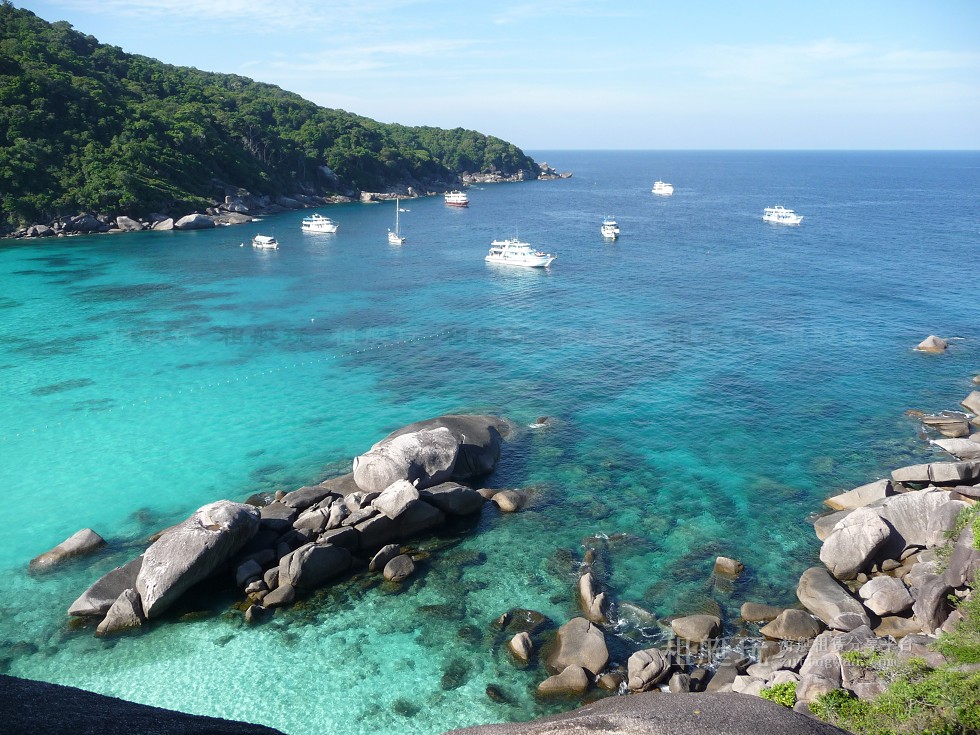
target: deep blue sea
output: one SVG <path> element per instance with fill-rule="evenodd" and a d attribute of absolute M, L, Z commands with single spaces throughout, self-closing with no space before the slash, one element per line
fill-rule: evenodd
<path fill-rule="evenodd" d="M 798 574 L 815 562 L 818 546 L 808 521 L 829 495 L 878 478 L 895 466 L 944 457 L 923 440 L 905 410 L 956 409 L 980 367 L 980 325 L 976 278 L 980 264 L 980 153 L 758 152 L 548 152 L 531 155 L 575 176 L 567 180 L 473 186 L 468 210 L 448 208 L 439 197 L 402 201 L 403 247 L 386 244 L 395 204 L 340 205 L 319 210 L 341 223 L 336 236 L 300 232 L 301 211 L 211 231 L 151 233 L 0 243 L 0 489 L 5 507 L 0 557 L 5 589 L 0 608 L 0 670 L 175 709 L 268 724 L 292 735 L 437 733 L 466 724 L 526 719 L 555 709 L 532 696 L 543 671 L 515 669 L 490 622 L 512 607 L 533 608 L 560 624 L 576 615 L 575 583 L 585 547 L 599 545 L 602 573 L 619 607 L 611 639 L 615 659 L 659 641 L 658 617 L 720 608 L 732 634 L 741 601 L 792 604 Z M 170 619 L 139 636 L 105 641 L 69 627 L 66 608 L 98 575 L 138 554 L 145 537 L 213 500 L 299 487 L 349 470 L 351 458 L 400 425 L 448 412 L 488 412 L 509 418 L 515 427 L 488 486 L 527 488 L 529 507 L 505 516 L 488 503 L 477 522 L 416 543 L 430 552 L 418 575 L 399 589 L 354 579 L 313 597 L 261 627 L 248 628 L 236 609 Z M 26 574 L 28 560 L 87 525 L 111 541 L 107 552 L 37 579 Z M 490 239 L 515 236 L 560 256 L 548 270 L 508 269 L 483 262 Z M 741 559 L 749 571 L 731 588 L 711 583 L 712 562 L 719 553 Z M 762 209 L 779 203 L 805 216 L 798 228 L 762 223 Z M 954 340 L 945 355 L 925 355 L 911 349 L 931 332 Z M 611 244 L 598 235 L 605 214 L 617 218 L 623 235 Z M 282 247 L 270 253 L 248 246 L 255 233 L 275 234 Z M 673 197 L 654 197 L 649 189 L 658 178 L 675 184 Z M 491 701 L 487 685 L 498 686 L 508 701 Z M 527 428 L 542 414 L 551 417 L 546 429 Z"/>

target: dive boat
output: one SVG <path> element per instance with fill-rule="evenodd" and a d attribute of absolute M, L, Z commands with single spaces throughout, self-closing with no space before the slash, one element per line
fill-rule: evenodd
<path fill-rule="evenodd" d="M 396 214 L 395 227 L 394 231 L 389 229 L 388 234 L 388 243 L 394 245 L 400 245 L 404 243 L 406 239 L 405 237 L 400 235 L 399 228 L 399 222 L 400 200 L 396 197 Z"/>
<path fill-rule="evenodd" d="M 603 238 L 614 240 L 618 238 L 620 231 L 618 224 L 615 220 L 607 216 L 603 221 L 600 230 Z"/>
<path fill-rule="evenodd" d="M 674 188 L 672 184 L 657 180 L 652 189 L 652 193 L 656 195 L 669 196 L 673 194 Z"/>
<path fill-rule="evenodd" d="M 302 219 L 302 230 L 307 232 L 324 233 L 336 233 L 340 225 L 327 217 L 322 216 L 318 213 L 314 213 L 309 217 Z"/>
<path fill-rule="evenodd" d="M 274 236 L 258 235 L 254 235 L 252 242 L 252 246 L 256 248 L 265 249 L 278 249 L 278 243 Z"/>
<path fill-rule="evenodd" d="M 527 267 L 547 267 L 556 259 L 558 255 L 533 250 L 530 244 L 522 242 L 515 238 L 504 240 L 492 240 L 488 255 L 484 258 L 486 262 Z"/>
<path fill-rule="evenodd" d="M 467 207 L 469 203 L 468 196 L 464 191 L 458 190 L 453 190 L 455 191 L 446 192 L 444 196 L 445 205 L 458 207 Z"/>
<path fill-rule="evenodd" d="M 777 205 L 777 206 L 765 208 L 762 219 L 767 222 L 779 224 L 794 225 L 800 224 L 803 218 L 801 215 L 797 215 L 793 210 L 784 208 L 783 206 Z"/>

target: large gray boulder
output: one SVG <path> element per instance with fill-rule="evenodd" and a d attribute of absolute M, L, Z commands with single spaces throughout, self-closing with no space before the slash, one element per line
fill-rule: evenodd
<path fill-rule="evenodd" d="M 858 573 L 864 571 L 871 566 L 875 553 L 882 547 L 889 537 L 892 528 L 873 510 L 865 506 L 851 512 L 835 526 L 833 531 L 823 544 L 820 551 L 820 559 L 836 578 L 843 580 L 854 579 Z"/>
<path fill-rule="evenodd" d="M 914 616 L 921 624 L 923 633 L 931 635 L 944 624 L 947 618 L 952 611 L 952 607 L 948 599 L 949 594 L 953 591 L 942 575 L 934 574 L 929 574 L 924 576 L 921 584 L 914 589 L 914 602 L 912 607 Z"/>
<path fill-rule="evenodd" d="M 480 511 L 485 501 L 482 495 L 475 489 L 463 486 L 453 482 L 440 484 L 420 491 L 421 498 L 438 508 L 448 515 L 458 516 L 467 515 Z M 980 444 L 976 445 L 980 448 Z"/>
<path fill-rule="evenodd" d="M 375 549 L 394 541 L 405 539 L 422 532 L 441 525 L 445 522 L 445 514 L 436 508 L 421 500 L 415 500 L 396 519 L 392 519 L 382 513 L 356 523 L 354 527 L 360 534 L 361 549 Z"/>
<path fill-rule="evenodd" d="M 980 415 L 980 391 L 972 391 L 961 403 L 961 405 L 974 414 Z"/>
<path fill-rule="evenodd" d="M 135 588 L 137 579 L 143 562 L 143 554 L 125 564 L 116 568 L 107 573 L 93 584 L 80 596 L 73 603 L 68 610 L 68 614 L 74 616 L 104 616 L 118 598 L 126 589 Z"/>
<path fill-rule="evenodd" d="M 657 647 L 636 652 L 629 657 L 627 664 L 628 677 L 627 686 L 633 692 L 647 691 L 660 683 L 669 676 L 673 664 Z"/>
<path fill-rule="evenodd" d="M 947 438 L 956 438 L 965 437 L 970 434 L 970 424 L 968 418 L 964 415 L 927 415 L 921 417 L 920 420 L 924 426 L 934 429 Z"/>
<path fill-rule="evenodd" d="M 173 225 L 174 229 L 185 230 L 206 229 L 215 227 L 214 220 L 209 216 L 204 214 L 196 213 L 179 218 Z"/>
<path fill-rule="evenodd" d="M 339 546 L 308 543 L 285 555 L 279 562 L 279 586 L 290 585 L 298 589 L 315 589 L 328 580 L 347 571 L 352 566 L 352 557 L 349 550 Z"/>
<path fill-rule="evenodd" d="M 148 619 L 157 617 L 175 602 L 184 591 L 215 573 L 233 557 L 259 529 L 260 521 L 259 510 L 253 506 L 227 501 L 219 501 L 203 507 L 186 520 L 169 530 L 146 550 L 136 582 L 136 589 L 142 601 L 144 613 Z"/>
<path fill-rule="evenodd" d="M 368 452 L 355 458 L 353 464 L 354 481 L 365 492 L 381 492 L 399 480 L 405 480 L 422 489 L 445 482 L 451 478 L 459 449 L 459 444 L 451 432 L 445 428 L 421 430 L 386 439 L 373 446 Z"/>
<path fill-rule="evenodd" d="M 88 527 L 80 530 L 67 539 L 48 551 L 36 557 L 29 562 L 29 571 L 33 574 L 42 573 L 72 558 L 90 554 L 106 545 L 106 541 L 97 533 Z"/>
<path fill-rule="evenodd" d="M 580 606 L 588 620 L 599 625 L 608 623 L 607 614 L 607 594 L 602 591 L 597 592 L 595 580 L 591 572 L 587 572 L 579 578 L 579 600 Z"/>
<path fill-rule="evenodd" d="M 449 430 L 457 440 L 460 447 L 451 479 L 463 481 L 487 475 L 494 470 L 499 459 L 501 441 L 509 434 L 509 426 L 506 421 L 497 417 L 485 415 L 446 415 L 405 426 L 389 435 L 386 440 L 404 434 L 426 429 L 444 428 Z"/>
<path fill-rule="evenodd" d="M 848 735 L 845 731 L 772 702 L 757 697 L 735 696 L 728 694 L 681 694 L 666 696 L 659 691 L 619 697 L 608 697 L 575 710 L 527 722 L 474 726 L 452 731 L 444 735 L 707 735 Z"/>
<path fill-rule="evenodd" d="M 279 501 L 283 504 L 301 511 L 303 511 L 325 500 L 331 496 L 332 492 L 330 488 L 322 484 L 319 485 L 305 486 L 285 494 Z"/>
<path fill-rule="evenodd" d="M 936 485 L 967 484 L 980 480 L 980 460 L 972 460 L 957 462 L 936 462 L 903 467 L 892 471 L 891 476 L 895 482 L 923 484 L 927 483 Z"/>
<path fill-rule="evenodd" d="M 882 558 L 898 559 L 903 551 L 910 546 L 933 548 L 944 543 L 948 532 L 955 527 L 957 517 L 966 504 L 957 500 L 951 500 L 948 492 L 933 489 L 899 494 L 874 503 L 868 506 L 894 529 L 880 549 Z"/>
<path fill-rule="evenodd" d="M 410 482 L 406 480 L 397 480 L 382 491 L 371 505 L 392 520 L 396 519 L 413 503 L 419 499 L 420 495 L 418 489 Z"/>
<path fill-rule="evenodd" d="M 936 353 L 940 353 L 946 350 L 948 346 L 948 341 L 935 335 L 930 335 L 919 343 L 915 349 L 922 352 Z"/>
<path fill-rule="evenodd" d="M 891 481 L 887 479 L 882 479 L 858 487 L 825 500 L 824 504 L 835 511 L 846 510 L 853 510 L 889 496 L 893 494 L 893 489 Z"/>
<path fill-rule="evenodd" d="M 835 641 L 835 634 L 831 631 L 826 631 L 817 637 L 806 658 L 800 670 L 800 681 L 797 687 L 797 700 L 806 703 L 812 702 L 818 697 L 840 688 L 841 684 L 841 668 Z"/>
<path fill-rule="evenodd" d="M 116 217 L 115 223 L 117 228 L 123 231 L 129 232 L 134 231 L 140 231 L 144 229 L 143 225 L 138 221 L 124 215 L 120 215 Z"/>
<path fill-rule="evenodd" d="M 803 610 L 795 609 L 786 609 L 775 619 L 759 630 L 767 638 L 779 640 L 794 641 L 802 641 L 812 639 L 819 635 L 823 629 L 822 624 L 809 613 Z"/>
<path fill-rule="evenodd" d="M 903 612 L 911 607 L 913 602 L 911 595 L 903 582 L 899 579 L 887 576 L 877 576 L 869 581 L 860 588 L 859 595 L 864 601 L 864 607 L 881 617 L 893 615 Z"/>
<path fill-rule="evenodd" d="M 679 638 L 691 641 L 701 643 L 721 635 L 721 620 L 717 616 L 702 614 L 674 618 L 670 624 L 673 631 Z"/>
<path fill-rule="evenodd" d="M 944 579 L 947 585 L 953 588 L 960 588 L 967 584 L 973 584 L 977 576 L 977 571 L 980 567 L 980 550 L 976 549 L 974 533 L 972 525 L 968 524 L 961 532 L 954 545 L 952 553 L 948 560 L 944 574 Z"/>
<path fill-rule="evenodd" d="M 969 460 L 980 459 L 980 443 L 967 438 L 946 438 L 948 439 L 935 440 L 933 443 L 958 459 L 962 461 Z"/>
<path fill-rule="evenodd" d="M 584 618 L 577 617 L 562 626 L 557 633 L 555 647 L 546 658 L 545 664 L 552 673 L 559 673 L 572 664 L 580 666 L 594 674 L 600 674 L 610 659 L 602 630 Z"/>
<path fill-rule="evenodd" d="M 797 589 L 797 597 L 803 605 L 825 623 L 831 629 L 846 631 L 871 624 L 867 612 L 863 606 L 822 567 L 811 567 L 802 574 Z"/>
<path fill-rule="evenodd" d="M 132 589 L 126 589 L 112 605 L 104 618 L 97 627 L 96 636 L 110 636 L 134 630 L 140 628 L 145 620 L 139 595 Z"/>
<path fill-rule="evenodd" d="M 590 679 L 587 671 L 582 667 L 575 665 L 569 665 L 559 673 L 548 678 L 538 686 L 537 693 L 542 696 L 577 696 L 585 693 L 588 689 Z"/>

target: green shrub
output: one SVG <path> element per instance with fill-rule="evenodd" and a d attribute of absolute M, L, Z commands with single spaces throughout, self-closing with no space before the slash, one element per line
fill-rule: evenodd
<path fill-rule="evenodd" d="M 790 708 L 794 706 L 796 699 L 796 695 L 797 681 L 788 681 L 762 689 L 760 695 L 764 699 L 769 700 Z"/>

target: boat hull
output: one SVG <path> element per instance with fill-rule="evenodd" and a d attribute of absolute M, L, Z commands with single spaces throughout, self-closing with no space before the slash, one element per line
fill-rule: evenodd
<path fill-rule="evenodd" d="M 495 264 L 531 268 L 546 268 L 557 258 L 552 256 L 534 259 L 496 257 L 488 255 L 484 258 L 486 262 Z"/>

